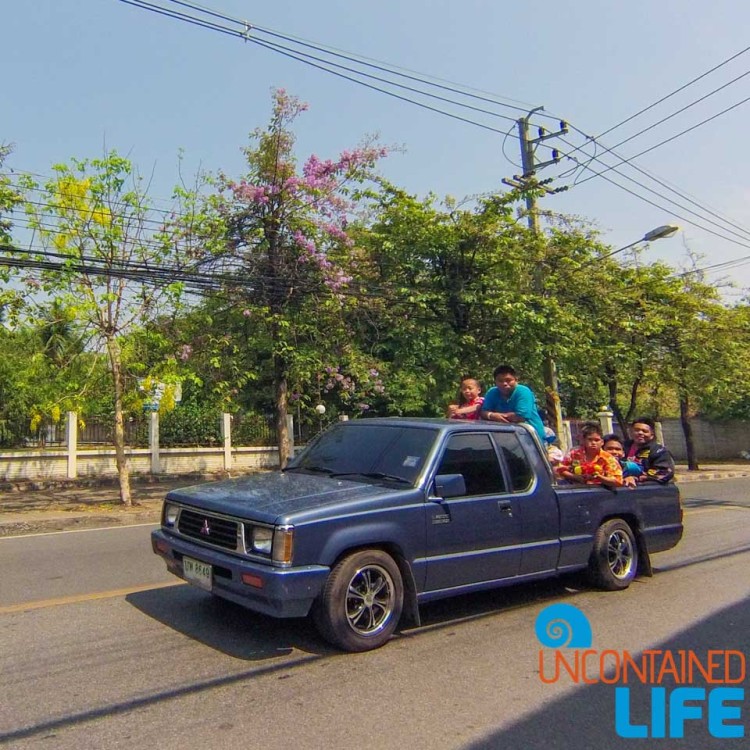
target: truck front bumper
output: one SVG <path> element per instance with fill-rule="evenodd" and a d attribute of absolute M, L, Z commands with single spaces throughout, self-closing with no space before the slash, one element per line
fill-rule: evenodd
<path fill-rule="evenodd" d="M 329 567 L 317 565 L 283 568 L 266 565 L 202 546 L 158 529 L 151 533 L 153 551 L 164 559 L 170 572 L 186 580 L 182 558 L 187 557 L 211 566 L 210 587 L 211 593 L 263 614 L 281 618 L 306 616 L 324 584 L 330 571 Z"/>

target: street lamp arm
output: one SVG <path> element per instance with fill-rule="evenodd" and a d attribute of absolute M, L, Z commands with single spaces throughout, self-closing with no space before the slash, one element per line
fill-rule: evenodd
<path fill-rule="evenodd" d="M 649 231 L 641 238 L 616 250 L 599 257 L 598 260 L 603 260 L 630 248 L 642 242 L 651 242 L 656 240 L 670 237 L 680 230 L 678 225 L 663 225 Z"/>

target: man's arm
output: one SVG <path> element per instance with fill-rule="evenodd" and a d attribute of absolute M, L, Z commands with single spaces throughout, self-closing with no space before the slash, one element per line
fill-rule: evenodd
<path fill-rule="evenodd" d="M 493 411 L 490 411 L 483 409 L 481 413 L 482 419 L 489 421 L 494 421 L 507 423 L 515 420 L 510 419 L 510 417 L 515 415 Z"/>
<path fill-rule="evenodd" d="M 660 444 L 651 450 L 647 459 L 644 473 L 638 479 L 639 482 L 650 481 L 655 481 L 662 484 L 666 484 L 674 478 L 675 468 L 673 459 L 667 448 Z"/>

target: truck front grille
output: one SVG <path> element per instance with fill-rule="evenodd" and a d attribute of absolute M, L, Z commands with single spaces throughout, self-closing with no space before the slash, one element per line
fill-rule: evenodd
<path fill-rule="evenodd" d="M 238 546 L 238 522 L 212 515 L 182 508 L 179 516 L 178 529 L 180 534 L 208 544 L 235 551 Z"/>

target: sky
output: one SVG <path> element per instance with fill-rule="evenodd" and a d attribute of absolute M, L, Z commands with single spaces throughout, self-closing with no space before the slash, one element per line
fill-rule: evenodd
<path fill-rule="evenodd" d="M 35 0 L 7 4 L 0 29 L 0 63 L 4 72 L 0 102 L 0 141 L 15 148 L 4 169 L 48 175 L 52 164 L 75 158 L 95 158 L 111 148 L 129 157 L 150 180 L 154 201 L 167 200 L 180 176 L 177 153 L 184 153 L 181 171 L 188 181 L 198 168 L 240 177 L 249 133 L 269 122 L 272 88 L 282 88 L 310 105 L 296 126 L 298 155 L 330 158 L 374 135 L 392 150 L 379 169 L 390 180 L 412 194 L 464 197 L 507 189 L 501 179 L 520 173 L 516 119 L 541 106 L 529 122 L 555 132 L 564 118 L 570 133 L 539 146 L 536 159 L 545 161 L 557 147 L 563 160 L 538 174 L 569 190 L 542 199 L 540 208 L 580 217 L 598 228 L 613 250 L 634 242 L 654 227 L 676 223 L 682 230 L 672 237 L 639 247 L 639 263 L 662 260 L 684 270 L 693 255 L 699 268 L 738 260 L 733 267 L 706 270 L 708 280 L 722 286 L 727 301 L 738 301 L 750 286 L 750 191 L 745 133 L 750 107 L 750 4 L 734 0 L 631 0 L 627 3 L 596 0 L 562 0 L 522 3 L 499 0 L 347 0 L 251 2 L 247 0 L 202 0 L 200 5 L 231 20 L 204 15 L 173 0 L 142 1 L 238 30 L 234 19 L 250 23 L 252 40 L 294 46 L 270 31 L 447 86 L 441 89 L 388 74 L 389 79 L 484 110 L 474 110 L 359 77 L 369 83 L 473 122 L 455 119 L 336 76 L 255 43 L 113 0 Z M 473 92 L 477 98 L 463 98 L 450 89 Z M 338 57 L 338 64 L 355 67 L 347 58 Z M 666 96 L 663 102 L 622 123 Z M 318 55 L 310 46 L 295 49 Z M 369 75 L 386 75 L 370 66 Z M 633 263 L 629 251 L 619 257 Z"/>

